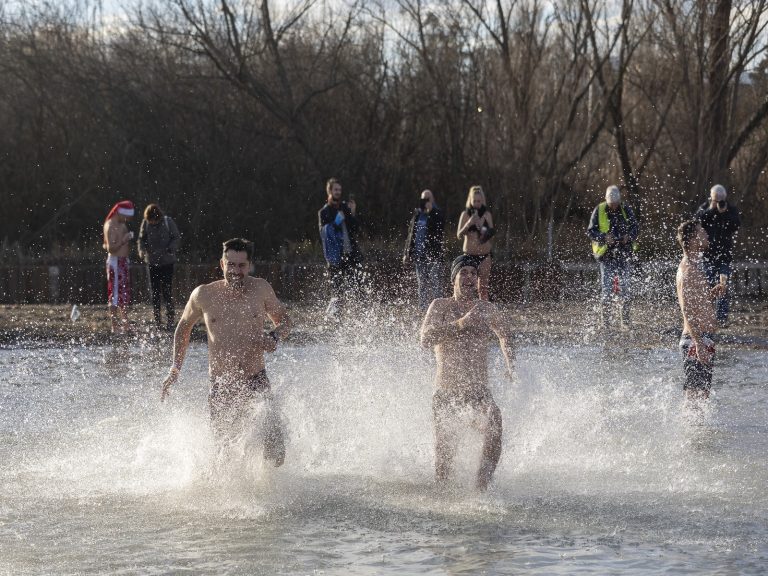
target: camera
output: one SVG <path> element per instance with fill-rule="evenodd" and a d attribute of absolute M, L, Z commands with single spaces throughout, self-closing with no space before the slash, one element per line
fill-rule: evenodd
<path fill-rule="evenodd" d="M 725 200 L 720 200 L 717 202 L 717 206 L 721 209 L 725 209 L 727 206 L 727 201 Z"/>
<path fill-rule="evenodd" d="M 428 199 L 422 198 L 421 198 L 419 202 L 419 207 L 422 211 L 426 209 L 428 201 Z"/>

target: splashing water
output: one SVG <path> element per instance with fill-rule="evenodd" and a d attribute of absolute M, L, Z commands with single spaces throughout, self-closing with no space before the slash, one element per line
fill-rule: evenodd
<path fill-rule="evenodd" d="M 504 449 L 491 491 L 483 496 L 470 490 L 480 442 L 472 432 L 463 437 L 456 484 L 440 492 L 432 484 L 431 396 L 434 361 L 408 330 L 387 334 L 361 331 L 302 346 L 285 345 L 266 365 L 288 432 L 287 460 L 277 471 L 262 462 L 258 434 L 244 437 L 225 459 L 219 456 L 208 429 L 206 347 L 193 344 L 181 380 L 168 403 L 159 404 L 159 387 L 168 351 L 142 347 L 74 349 L 0 350 L 0 567 L 11 573 L 191 571 L 195 573 L 416 573 L 427 574 L 532 571 L 567 574 L 575 571 L 644 573 L 692 570 L 758 573 L 768 554 L 768 498 L 764 486 L 768 476 L 767 375 L 764 353 L 724 349 L 715 373 L 715 391 L 707 410 L 697 415 L 683 409 L 679 360 L 674 349 L 616 351 L 595 346 L 573 347 L 522 346 L 518 353 L 516 377 L 506 382 L 498 350 L 491 354 L 491 386 L 504 418 Z M 254 408 L 254 431 L 263 414 Z"/>

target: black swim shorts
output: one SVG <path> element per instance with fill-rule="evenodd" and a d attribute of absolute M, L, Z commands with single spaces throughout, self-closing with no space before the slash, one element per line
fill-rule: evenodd
<path fill-rule="evenodd" d="M 712 382 L 713 364 L 705 364 L 700 362 L 696 356 L 696 348 L 689 334 L 683 334 L 680 340 L 679 345 L 683 361 L 683 366 L 685 377 L 683 390 L 695 390 L 710 391 Z M 702 335 L 701 339 L 703 344 L 709 349 L 712 355 L 712 362 L 714 361 L 715 349 L 714 343 L 709 335 Z"/>

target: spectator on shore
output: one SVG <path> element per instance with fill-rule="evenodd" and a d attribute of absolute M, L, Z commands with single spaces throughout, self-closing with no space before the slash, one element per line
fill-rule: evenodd
<path fill-rule="evenodd" d="M 622 203 L 620 189 L 612 184 L 606 189 L 605 200 L 593 210 L 587 232 L 592 241 L 592 252 L 600 267 L 601 297 L 600 315 L 602 327 L 606 330 L 610 328 L 610 313 L 608 309 L 614 290 L 616 290 L 620 305 L 621 328 L 628 331 L 631 325 L 629 305 L 631 298 L 631 262 L 637 249 L 638 224 L 634 213 L 630 207 Z"/>
<path fill-rule="evenodd" d="M 470 188 L 467 198 L 465 208 L 460 217 L 457 233 L 457 238 L 463 241 L 463 253 L 470 257 L 478 272 L 478 292 L 480 300 L 489 301 L 489 286 L 492 262 L 492 238 L 495 233 L 492 216 L 487 206 L 486 196 L 481 186 L 475 185 Z"/>
<path fill-rule="evenodd" d="M 730 300 L 728 281 L 732 271 L 733 247 L 733 238 L 740 226 L 740 216 L 738 210 L 727 201 L 727 191 L 722 185 L 718 184 L 710 189 L 710 200 L 700 206 L 696 214 L 697 218 L 706 232 L 709 240 L 709 247 L 704 255 L 704 265 L 710 287 L 716 288 L 717 297 L 715 303 L 717 320 L 721 327 L 726 327 L 728 319 Z"/>
<path fill-rule="evenodd" d="M 133 203 L 128 200 L 123 200 L 114 205 L 108 214 L 103 227 L 103 246 L 107 252 L 106 270 L 107 274 L 108 302 L 112 334 L 123 334 L 129 332 L 128 311 L 131 301 L 130 263 L 129 259 L 131 248 L 130 243 L 134 237 L 133 232 L 128 230 L 127 222 L 133 217 L 135 212 Z"/>
<path fill-rule="evenodd" d="M 444 228 L 445 222 L 444 215 L 435 202 L 433 193 L 429 190 L 424 190 L 420 197 L 419 207 L 415 209 L 410 221 L 403 259 L 403 265 L 413 263 L 416 271 L 419 308 L 424 312 L 433 300 L 442 296 L 442 279 L 444 252 Z"/>
<path fill-rule="evenodd" d="M 141 224 L 138 241 L 138 247 L 139 255 L 148 266 L 155 324 L 158 328 L 162 328 L 161 303 L 165 301 L 166 311 L 166 328 L 169 332 L 175 329 L 175 310 L 172 287 L 173 276 L 180 236 L 178 228 L 173 219 L 164 213 L 157 204 L 152 203 L 145 208 L 143 220 Z"/>
<path fill-rule="evenodd" d="M 351 197 L 346 201 L 342 200 L 342 184 L 337 178 L 331 178 L 326 182 L 327 203 L 318 211 L 319 229 L 324 254 L 327 264 L 332 294 L 327 311 L 328 316 L 338 319 L 339 312 L 349 294 L 358 290 L 362 280 L 362 257 L 357 242 L 359 224 L 356 214 L 356 201 Z"/>

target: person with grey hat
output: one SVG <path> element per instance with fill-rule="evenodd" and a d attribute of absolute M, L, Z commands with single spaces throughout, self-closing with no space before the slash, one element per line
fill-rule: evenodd
<path fill-rule="evenodd" d="M 502 445 L 502 416 L 488 385 L 488 336 L 495 335 L 498 339 L 508 373 L 512 373 L 514 355 L 508 330 L 501 313 L 494 304 L 478 299 L 478 263 L 471 255 L 461 255 L 453 261 L 451 268 L 452 297 L 435 299 L 429 307 L 421 327 L 420 338 L 423 348 L 434 348 L 437 366 L 433 399 L 433 421 L 435 437 L 435 472 L 438 483 L 446 482 L 450 476 L 457 445 L 456 428 L 461 415 L 471 415 L 470 424 L 483 435 L 482 457 L 476 478 L 476 486 L 480 491 L 487 488 L 500 458 Z"/>
<path fill-rule="evenodd" d="M 710 200 L 699 207 L 696 216 L 707 233 L 709 241 L 709 247 L 705 253 L 703 261 L 710 286 L 716 289 L 717 297 L 715 306 L 716 310 L 717 320 L 721 327 L 727 327 L 730 299 L 728 288 L 728 283 L 732 270 L 734 237 L 740 226 L 740 216 L 737 208 L 727 201 L 728 194 L 724 186 L 717 184 L 710 189 Z"/>
<path fill-rule="evenodd" d="M 610 315 L 609 306 L 615 291 L 619 302 L 621 327 L 625 331 L 631 327 L 629 305 L 631 297 L 631 264 L 637 250 L 638 224 L 633 210 L 622 201 L 621 193 L 618 186 L 612 185 L 606 189 L 605 200 L 593 210 L 587 232 L 591 240 L 593 255 L 599 264 L 600 268 L 601 304 L 600 308 L 601 324 L 605 329 L 610 329 Z"/>

